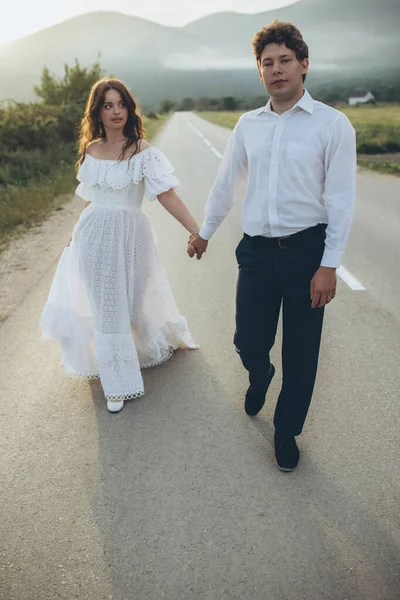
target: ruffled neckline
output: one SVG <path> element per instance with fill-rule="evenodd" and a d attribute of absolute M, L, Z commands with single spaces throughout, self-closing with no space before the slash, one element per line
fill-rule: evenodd
<path fill-rule="evenodd" d="M 90 157 L 90 159 L 94 160 L 95 161 L 105 162 L 122 163 L 126 163 L 131 161 L 150 151 L 155 149 L 154 147 L 150 146 L 140 152 L 130 156 L 130 157 L 122 160 L 114 159 L 101 159 L 93 156 L 93 155 L 86 153 L 85 158 Z"/>
<path fill-rule="evenodd" d="M 155 180 L 166 175 L 173 173 L 174 168 L 164 154 L 159 150 L 153 147 L 149 147 L 129 158 L 119 161 L 116 159 L 98 159 L 87 153 L 84 161 L 78 170 L 77 179 L 82 183 L 88 186 L 93 186 L 97 185 L 103 188 L 110 187 L 114 189 L 121 189 L 133 184 L 137 184 L 145 177 L 151 180 Z"/>

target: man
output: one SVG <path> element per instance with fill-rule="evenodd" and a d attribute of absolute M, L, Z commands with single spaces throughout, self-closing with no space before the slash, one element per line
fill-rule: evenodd
<path fill-rule="evenodd" d="M 206 250 L 208 242 L 231 208 L 238 184 L 247 176 L 247 187 L 243 203 L 242 220 L 244 235 L 236 250 L 239 273 L 236 303 L 236 329 L 234 343 L 244 366 L 248 370 L 250 383 L 245 400 L 246 414 L 255 416 L 264 405 L 266 392 L 276 371 L 270 361 L 270 351 L 274 344 L 281 303 L 283 315 L 283 336 L 282 357 L 283 381 L 274 416 L 276 463 L 281 471 L 292 471 L 299 462 L 299 451 L 295 439 L 302 431 L 311 400 L 316 376 L 324 309 L 336 296 L 336 274 L 349 234 L 354 208 L 356 173 L 356 146 L 354 129 L 344 114 L 313 99 L 303 87 L 309 65 L 308 48 L 299 30 L 290 23 L 275 21 L 254 36 L 253 47 L 261 80 L 271 97 L 266 106 L 242 115 L 231 135 L 219 169 L 215 184 L 207 200 L 205 221 L 198 235 L 190 237 L 188 254 L 200 258 Z"/>

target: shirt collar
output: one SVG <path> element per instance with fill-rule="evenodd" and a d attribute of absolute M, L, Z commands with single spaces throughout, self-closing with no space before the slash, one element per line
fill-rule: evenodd
<path fill-rule="evenodd" d="M 305 90 L 303 95 L 299 101 L 293 106 L 291 110 L 297 107 L 301 108 L 307 112 L 312 115 L 314 108 L 314 101 L 313 99 L 307 90 Z M 277 114 L 272 111 L 271 106 L 271 99 L 269 99 L 266 105 L 257 110 L 258 115 L 263 112 Z"/>

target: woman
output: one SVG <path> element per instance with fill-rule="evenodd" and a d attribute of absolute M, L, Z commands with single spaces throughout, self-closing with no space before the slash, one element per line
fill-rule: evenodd
<path fill-rule="evenodd" d="M 141 368 L 154 366 L 167 360 L 177 348 L 196 348 L 184 318 L 178 312 L 167 277 L 158 256 L 150 223 L 141 208 L 144 194 L 151 200 L 156 199 L 192 234 L 199 232 L 199 226 L 173 189 L 180 183 L 172 174 L 173 168 L 165 156 L 145 140 L 143 126 L 134 98 L 121 81 L 114 79 L 102 79 L 95 84 L 90 93 L 81 126 L 79 143 L 80 155 L 76 194 L 84 200 L 85 207 L 73 231 L 72 240 L 61 256 L 41 318 L 43 339 L 57 341 L 61 344 L 63 369 L 71 375 L 87 378 L 100 377 L 109 412 L 117 412 L 122 409 L 125 400 L 141 396 L 144 392 Z"/>

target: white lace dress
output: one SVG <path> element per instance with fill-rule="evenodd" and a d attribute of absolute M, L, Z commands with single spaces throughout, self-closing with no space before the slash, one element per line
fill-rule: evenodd
<path fill-rule="evenodd" d="M 152 146 L 126 161 L 101 160 L 87 155 L 79 170 L 76 195 L 92 203 L 84 209 L 73 231 L 71 245 L 65 248 L 59 262 L 40 321 L 43 339 L 60 342 L 62 352 L 62 365 L 67 374 L 87 378 L 100 377 L 106 399 L 119 401 L 141 396 L 144 392 L 141 368 L 154 366 L 167 360 L 177 348 L 197 348 L 185 320 L 179 313 L 165 272 L 158 255 L 150 222 L 142 209 L 143 195 L 153 200 L 161 193 L 177 186 L 179 182 L 172 174 L 173 168 L 162 152 Z"/>

